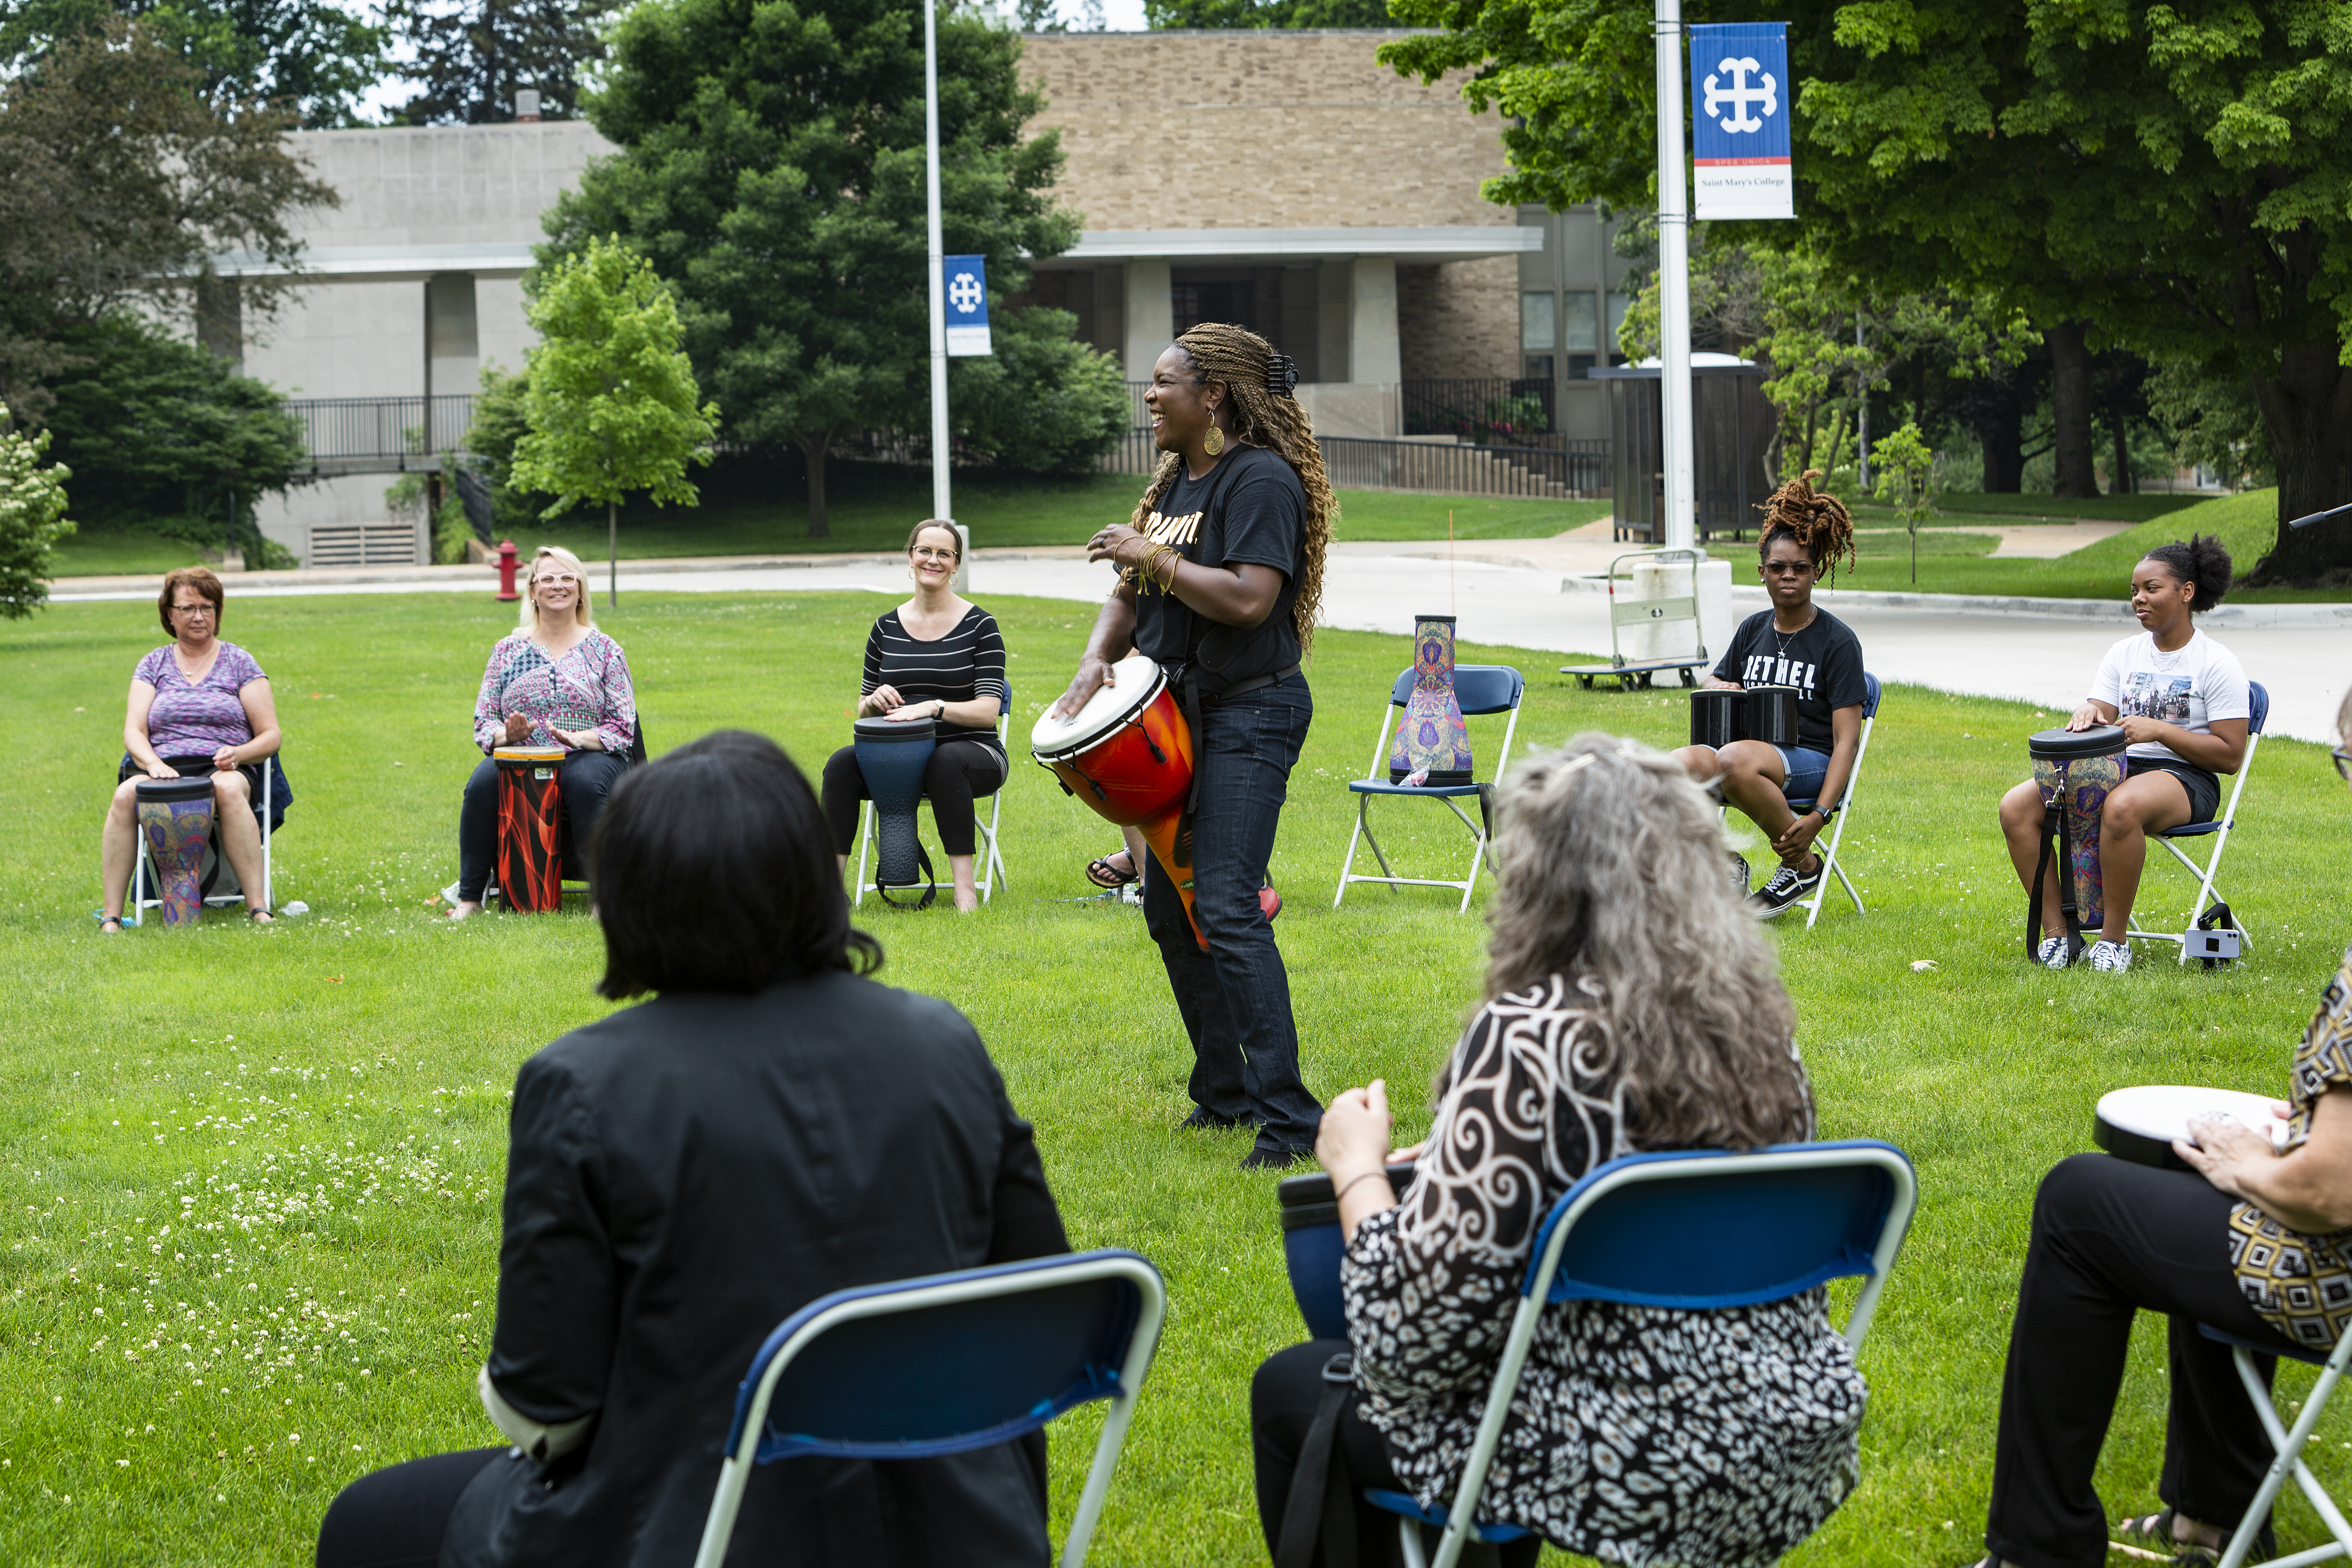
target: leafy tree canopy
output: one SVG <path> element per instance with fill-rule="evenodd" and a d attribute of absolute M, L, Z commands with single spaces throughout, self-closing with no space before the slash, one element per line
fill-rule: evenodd
<path fill-rule="evenodd" d="M 143 20 L 155 37 L 182 55 L 201 74 L 205 97 L 226 102 L 264 101 L 292 115 L 304 129 L 357 125 L 362 97 L 386 72 L 389 30 L 327 0 L 22 0 L 0 9 L 0 61 L 20 68 L 44 56 L 60 41 L 89 32 L 112 17 Z"/>
<path fill-rule="evenodd" d="M 1153 28 L 1390 28 L 1401 25 L 1391 17 L 1386 0 L 1145 0 L 1147 25 Z"/>
<path fill-rule="evenodd" d="M 0 618 L 24 618 L 47 600 L 51 548 L 58 540 L 75 531 L 75 524 L 67 519 L 68 500 L 64 483 L 73 476 L 65 466 L 40 462 L 52 438 L 47 431 L 30 437 L 21 432 L 0 430 Z"/>
<path fill-rule="evenodd" d="M 1992 289 L 2049 332 L 2062 393 L 2087 353 L 2111 342 L 2244 376 L 2263 411 L 2279 472 L 2282 518 L 2352 499 L 2352 380 L 2340 363 L 2352 295 L 2352 39 L 2327 0 L 2252 0 L 2223 11 L 2189 13 L 2158 0 L 1988 8 L 1961 0 L 1808 0 L 1770 9 L 1789 22 L 1800 210 L 1811 240 L 1886 288 Z M 1651 8 L 1638 0 L 1395 0 L 1398 18 L 1444 31 L 1385 44 L 1383 60 L 1427 79 L 1454 68 L 1475 72 L 1464 95 L 1476 109 L 1500 108 L 1513 169 L 1486 185 L 1495 200 L 1654 204 Z M 2292 577 L 2352 560 L 2352 520 L 2281 538 L 2273 568 Z M 1739 5 L 1701 4 L 1685 14 L 1693 22 L 1768 20 Z"/>
<path fill-rule="evenodd" d="M 614 26 L 608 84 L 590 100 L 590 119 L 624 151 L 594 165 L 549 216 L 545 261 L 584 251 L 593 235 L 618 234 L 648 257 L 673 289 L 699 382 L 727 409 L 730 439 L 758 448 L 798 445 L 810 459 L 810 532 L 824 534 L 824 457 L 837 434 L 871 427 L 920 428 L 929 418 L 922 12 L 902 0 L 644 0 Z M 1015 293 L 1027 283 L 1027 258 L 1055 255 L 1076 241 L 1078 218 L 1053 205 L 1048 190 L 1062 160 L 1056 135 L 1022 136 L 1042 100 L 1019 79 L 1020 37 L 968 8 L 939 14 L 943 231 L 947 252 L 985 255 L 993 293 Z"/>
<path fill-rule="evenodd" d="M 950 360 L 950 405 L 952 431 L 964 450 L 1013 471 L 1042 474 L 1083 472 L 1131 426 L 1132 412 L 1120 362 L 1076 340 L 1077 319 L 1068 312 L 1040 308 L 1003 313 L 993 317 L 992 354 Z"/>
<path fill-rule="evenodd" d="M 619 0 L 392 0 L 387 12 L 414 58 L 402 70 L 423 87 L 394 117 L 407 124 L 507 123 L 514 119 L 514 94 L 519 88 L 540 91 L 541 119 L 573 119 L 580 111 L 585 73 L 605 56 L 601 28 Z"/>

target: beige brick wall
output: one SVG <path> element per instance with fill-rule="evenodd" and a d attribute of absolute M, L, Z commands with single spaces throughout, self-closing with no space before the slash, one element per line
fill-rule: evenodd
<path fill-rule="evenodd" d="M 1470 114 L 1453 78 L 1426 88 L 1380 65 L 1373 52 L 1391 32 L 1250 29 L 1121 34 L 1031 34 L 1024 38 L 1024 69 L 1048 99 L 1032 129 L 1059 128 L 1067 161 L 1059 193 L 1092 229 L 1513 224 L 1513 211 L 1481 198 L 1479 182 L 1504 170 L 1497 116 Z"/>
<path fill-rule="evenodd" d="M 1469 260 L 1434 267 L 1398 267 L 1400 349 L 1402 376 L 1407 380 L 1466 377 L 1517 377 L 1521 366 L 1517 346 L 1517 258 L 1507 256 Z"/>

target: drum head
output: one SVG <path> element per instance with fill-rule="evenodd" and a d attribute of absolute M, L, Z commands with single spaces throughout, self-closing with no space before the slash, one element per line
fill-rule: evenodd
<path fill-rule="evenodd" d="M 213 799 L 214 782 L 209 775 L 184 776 L 165 780 L 142 778 L 137 782 L 136 799 L 142 802 L 181 802 Z"/>
<path fill-rule="evenodd" d="M 2238 1091 L 2180 1086 L 2140 1086 L 2111 1091 L 2098 1100 L 2092 1139 L 2097 1146 L 2120 1158 L 2145 1164 L 2172 1169 L 2187 1169 L 2171 1148 L 2174 1140 L 2187 1138 L 2187 1124 L 2191 1116 L 2227 1114 L 2271 1138 L 2274 1147 L 2283 1147 L 2288 1124 L 2273 1115 L 2273 1098 Z"/>
<path fill-rule="evenodd" d="M 1087 750 L 1131 716 L 1150 703 L 1166 685 L 1166 677 L 1155 661 L 1147 656 L 1132 655 L 1111 666 L 1116 683 L 1101 686 L 1076 714 L 1056 719 L 1048 709 L 1033 728 L 1032 752 L 1042 760 L 1066 757 Z"/>
<path fill-rule="evenodd" d="M 492 755 L 496 762 L 520 764 L 542 764 L 551 763 L 560 763 L 568 754 L 564 748 L 550 746 L 501 746 L 494 749 Z"/>
<path fill-rule="evenodd" d="M 936 740 L 940 721 L 928 718 L 919 720 L 894 721 L 883 715 L 856 720 L 854 729 L 856 742 L 859 743 L 886 743 Z"/>
<path fill-rule="evenodd" d="M 2121 726 L 2095 725 L 2079 732 L 2058 728 L 2034 733 L 2029 740 L 2029 755 L 2035 758 L 2063 760 L 2115 755 L 2125 752 L 2127 742 Z"/>

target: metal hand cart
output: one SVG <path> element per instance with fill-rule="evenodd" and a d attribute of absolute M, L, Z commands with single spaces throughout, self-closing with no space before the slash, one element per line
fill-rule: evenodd
<path fill-rule="evenodd" d="M 1622 689 L 1650 689 L 1654 673 L 1677 670 L 1683 687 L 1696 687 L 1694 670 L 1706 668 L 1710 662 L 1699 622 L 1696 570 L 1706 555 L 1696 548 L 1662 548 L 1625 552 L 1612 559 L 1608 574 L 1612 653 L 1610 664 L 1561 667 L 1559 673 L 1575 677 L 1582 689 L 1591 689 L 1596 678 L 1615 677 Z M 1630 626 L 1687 626 L 1689 653 L 1663 657 L 1629 658 L 1625 650 L 1625 627 Z M 1643 562 L 1685 569 L 1685 592 L 1672 597 L 1636 599 L 1620 588 L 1631 589 L 1632 573 L 1626 563 Z"/>

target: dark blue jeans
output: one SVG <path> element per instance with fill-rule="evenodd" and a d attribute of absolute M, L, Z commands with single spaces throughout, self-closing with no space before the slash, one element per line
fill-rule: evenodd
<path fill-rule="evenodd" d="M 478 902 L 496 868 L 499 826 L 498 769 L 494 760 L 486 757 L 468 777 L 461 805 L 459 900 Z M 584 859 L 595 824 L 610 792 L 629 765 L 628 758 L 602 751 L 580 750 L 569 753 L 560 765 L 559 779 L 573 853 Z"/>
<path fill-rule="evenodd" d="M 1302 675 L 1286 680 L 1221 703 L 1203 701 L 1194 747 L 1199 783 L 1192 830 L 1195 916 L 1209 947 L 1205 953 L 1195 943 L 1177 890 L 1157 861 L 1146 858 L 1144 907 L 1148 929 L 1160 950 L 1178 1008 L 1196 1057 L 1188 1089 L 1193 1101 L 1214 1115 L 1259 1122 L 1258 1149 L 1302 1154 L 1311 1152 L 1322 1109 L 1301 1081 L 1297 1033 L 1285 966 L 1259 900 L 1287 785 L 1313 715 L 1313 698 Z"/>

